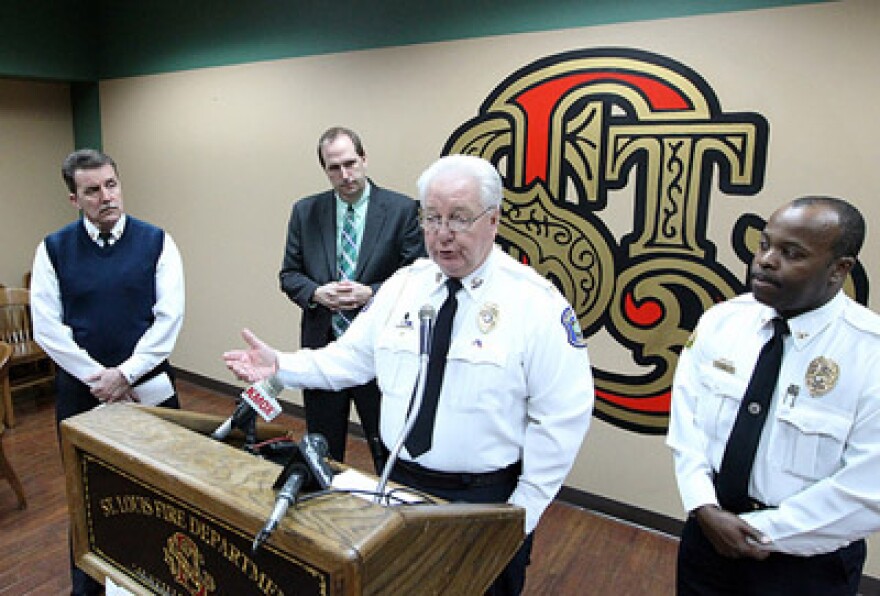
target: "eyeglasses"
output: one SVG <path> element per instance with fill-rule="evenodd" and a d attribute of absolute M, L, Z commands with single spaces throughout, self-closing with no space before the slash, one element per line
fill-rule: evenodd
<path fill-rule="evenodd" d="M 475 222 L 488 212 L 497 207 L 490 206 L 474 217 L 467 217 L 462 214 L 457 214 L 445 219 L 446 226 L 450 232 L 459 233 L 466 232 L 470 230 Z M 438 215 L 420 215 L 420 225 L 425 231 L 432 232 L 438 232 L 443 226 L 444 218 Z"/>

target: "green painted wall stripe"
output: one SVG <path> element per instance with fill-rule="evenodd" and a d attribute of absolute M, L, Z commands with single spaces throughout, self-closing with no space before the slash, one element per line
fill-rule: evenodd
<path fill-rule="evenodd" d="M 833 0 L 349 0 L 328 3 L 321 0 L 160 0 L 138 1 L 100 0 L 30 0 L 26 2 L 0 2 L 0 76 L 76 81 L 87 81 L 285 58 L 508 34 L 826 2 Z"/>
<path fill-rule="evenodd" d="M 97 56 L 101 32 L 95 19 L 97 0 L 58 1 L 54 0 L 29 0 L 25 2 L 0 1 L 0 76 L 69 81 L 81 81 L 96 80 L 98 64 Z"/>
<path fill-rule="evenodd" d="M 102 79 L 141 75 L 285 58 L 507 34 L 765 8 L 824 2 L 829 0 L 511 0 L 445 0 L 441 1 L 389 0 L 373 3 L 361 0 L 315 1 L 253 0 L 246 2 L 207 0 L 185 4 L 163 0 L 147 2 L 125 2 L 102 0 L 104 25 L 99 75 Z"/>

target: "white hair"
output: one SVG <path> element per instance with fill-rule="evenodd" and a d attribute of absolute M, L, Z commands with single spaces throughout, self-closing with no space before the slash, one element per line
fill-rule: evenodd
<path fill-rule="evenodd" d="M 500 206 L 503 198 L 503 187 L 501 178 L 497 170 L 489 161 L 476 156 L 456 154 L 442 157 L 430 165 L 420 176 L 417 182 L 418 196 L 420 203 L 424 206 L 428 189 L 434 180 L 443 175 L 458 174 L 465 177 L 469 177 L 476 181 L 479 189 L 480 203 L 485 208 Z"/>

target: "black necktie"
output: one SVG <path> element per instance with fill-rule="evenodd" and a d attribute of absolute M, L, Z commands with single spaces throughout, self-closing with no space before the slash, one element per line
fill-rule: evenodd
<path fill-rule="evenodd" d="M 405 443 L 411 456 L 415 458 L 431 449 L 434 422 L 445 369 L 447 355 L 451 341 L 453 321 L 458 304 L 455 295 L 463 287 L 459 279 L 449 278 L 446 283 L 448 295 L 441 307 L 437 317 L 430 349 L 423 399 L 413 428 Z"/>
<path fill-rule="evenodd" d="M 774 334 L 762 349 L 740 405 L 736 419 L 727 442 L 720 469 L 716 481 L 717 496 L 723 509 L 737 513 L 749 511 L 748 485 L 757 449 L 779 374 L 782 358 L 784 336 L 790 332 L 785 320 L 777 317 L 773 319 Z"/>
<path fill-rule="evenodd" d="M 109 232 L 101 232 L 97 235 L 101 243 L 101 248 L 106 248 L 110 246 L 110 239 L 112 238 L 112 234 Z"/>

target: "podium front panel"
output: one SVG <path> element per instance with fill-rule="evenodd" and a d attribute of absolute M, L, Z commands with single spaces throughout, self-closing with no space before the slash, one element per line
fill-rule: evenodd
<path fill-rule="evenodd" d="M 295 593 L 307 596 L 323 596 L 329 593 L 329 574 L 287 553 L 281 552 L 268 543 L 255 554 L 251 552 L 253 536 L 191 504 L 146 483 L 101 459 L 85 454 L 81 459 L 85 515 L 88 532 L 88 550 L 137 582 L 160 594 L 241 594 L 258 593 L 272 596 L 290 593 L 284 589 L 295 585 Z"/>
<path fill-rule="evenodd" d="M 276 494 L 272 487 L 281 467 L 199 433 L 217 426 L 223 419 L 206 420 L 191 412 L 152 414 L 149 409 L 115 403 L 64 420 L 61 426 L 61 439 L 76 564 L 101 582 L 107 577 L 135 594 L 214 595 L 264 594 L 345 595 L 403 593 L 480 595 L 515 552 L 522 539 L 524 511 L 517 506 L 450 504 L 385 507 L 349 494 L 337 493 L 295 503 L 256 554 L 251 552 L 252 541 L 274 508 Z"/>

